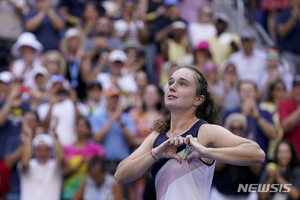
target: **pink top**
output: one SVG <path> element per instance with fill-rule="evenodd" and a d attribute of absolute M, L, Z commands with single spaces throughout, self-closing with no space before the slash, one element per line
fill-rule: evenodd
<path fill-rule="evenodd" d="M 89 159 L 94 156 L 97 156 L 104 157 L 106 153 L 104 148 L 103 146 L 99 144 L 94 142 L 88 141 L 86 145 L 82 148 L 76 148 L 75 144 L 73 144 L 69 145 L 64 148 L 65 152 L 65 156 L 68 161 L 72 156 L 76 155 L 80 155 L 87 159 Z"/>

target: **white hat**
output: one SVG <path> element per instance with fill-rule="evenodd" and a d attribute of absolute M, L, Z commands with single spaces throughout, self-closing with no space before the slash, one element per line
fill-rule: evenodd
<path fill-rule="evenodd" d="M 0 81 L 1 81 L 7 84 L 11 82 L 13 79 L 13 74 L 11 72 L 7 71 L 4 71 L 0 73 Z"/>
<path fill-rule="evenodd" d="M 38 145 L 43 144 L 44 144 L 50 147 L 51 148 L 53 147 L 54 143 L 54 142 L 51 136 L 47 134 L 40 134 L 36 136 L 33 139 L 32 144 L 33 148 L 36 148 Z"/>
<path fill-rule="evenodd" d="M 187 26 L 186 23 L 185 23 L 182 21 L 176 21 L 172 23 L 171 26 L 173 29 L 181 29 L 185 30 Z"/>
<path fill-rule="evenodd" d="M 24 32 L 19 36 L 17 41 L 13 45 L 11 49 L 11 54 L 16 57 L 20 57 L 21 56 L 20 47 L 24 46 L 28 46 L 33 48 L 34 49 L 38 52 L 41 52 L 43 49 L 43 45 L 37 40 L 35 35 L 32 33 L 28 32 Z"/>
<path fill-rule="evenodd" d="M 127 56 L 125 52 L 121 50 L 113 50 L 110 54 L 108 58 L 108 62 L 111 63 L 118 61 L 121 61 L 119 62 L 125 63 L 127 60 Z"/>
<path fill-rule="evenodd" d="M 219 12 L 217 14 L 216 12 L 213 18 L 214 23 L 218 22 L 219 20 L 224 22 L 228 24 L 230 23 L 230 19 L 229 18 L 225 13 Z"/>
<path fill-rule="evenodd" d="M 81 39 L 82 39 L 82 35 L 78 29 L 74 28 L 69 28 L 66 32 L 64 36 L 64 38 L 68 40 L 69 39 L 73 37 L 77 37 Z"/>
<path fill-rule="evenodd" d="M 43 75 L 45 78 L 48 74 L 48 70 L 44 67 L 40 66 L 38 67 L 34 67 L 31 72 L 32 77 L 33 79 L 39 74 Z"/>

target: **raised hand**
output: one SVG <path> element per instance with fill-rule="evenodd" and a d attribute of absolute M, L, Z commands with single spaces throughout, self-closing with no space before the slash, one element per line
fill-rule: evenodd
<path fill-rule="evenodd" d="M 205 153 L 206 147 L 205 147 L 198 142 L 197 138 L 192 136 L 193 135 L 189 135 L 185 138 L 184 142 L 186 145 L 190 145 L 194 148 L 191 149 L 189 154 L 187 158 L 187 162 L 191 162 L 189 161 L 194 158 L 199 158 L 204 157 Z"/>
<path fill-rule="evenodd" d="M 182 163 L 182 158 L 176 153 L 179 146 L 182 146 L 180 145 L 184 144 L 184 138 L 183 138 L 181 136 L 177 137 L 171 138 L 166 141 L 157 147 L 152 150 L 153 153 L 157 159 L 166 158 L 172 158 L 176 159 L 179 163 Z"/>

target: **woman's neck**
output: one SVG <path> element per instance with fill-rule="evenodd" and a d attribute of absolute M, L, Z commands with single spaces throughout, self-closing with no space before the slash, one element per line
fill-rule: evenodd
<path fill-rule="evenodd" d="M 76 146 L 82 146 L 86 145 L 87 141 L 87 138 L 78 138 L 77 143 L 76 141 Z"/>
<path fill-rule="evenodd" d="M 175 137 L 180 135 L 186 131 L 198 120 L 200 120 L 194 115 L 194 111 L 190 111 L 192 112 L 187 112 L 183 114 L 182 113 L 178 114 L 171 113 L 171 121 L 169 133 L 169 136 Z"/>

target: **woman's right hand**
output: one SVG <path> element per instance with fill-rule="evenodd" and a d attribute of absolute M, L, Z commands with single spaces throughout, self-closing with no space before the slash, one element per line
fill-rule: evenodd
<path fill-rule="evenodd" d="M 153 155 L 156 159 L 167 158 L 172 158 L 176 159 L 179 163 L 182 163 L 182 158 L 176 153 L 179 146 L 183 145 L 184 143 L 184 138 L 180 136 L 178 137 L 170 138 L 156 148 L 152 149 L 152 153 Z"/>

